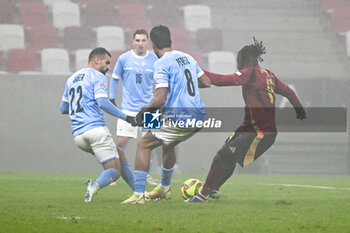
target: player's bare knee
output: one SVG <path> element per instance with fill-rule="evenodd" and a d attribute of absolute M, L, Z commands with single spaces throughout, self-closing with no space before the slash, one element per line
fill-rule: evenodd
<path fill-rule="evenodd" d="M 116 159 L 112 159 L 102 164 L 102 165 L 104 169 L 105 170 L 111 168 L 115 168 L 119 173 L 120 171 L 120 166 L 119 159 L 115 158 Z"/>
<path fill-rule="evenodd" d="M 116 145 L 119 149 L 124 150 L 125 150 L 126 146 L 127 148 L 128 141 L 128 137 L 117 137 L 116 141 Z"/>

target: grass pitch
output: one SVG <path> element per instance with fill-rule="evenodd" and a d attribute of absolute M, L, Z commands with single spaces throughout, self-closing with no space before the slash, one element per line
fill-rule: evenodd
<path fill-rule="evenodd" d="M 91 203 L 87 204 L 83 202 L 85 188 L 84 181 L 88 178 L 97 176 L 99 174 L 61 174 L 57 175 L 49 174 L 24 174 L 0 173 L 0 232 L 75 232 L 138 232 L 142 233 L 151 232 L 206 232 L 215 233 L 232 232 L 237 233 L 258 232 L 277 233 L 292 232 L 310 232 L 350 233 L 350 176 L 279 176 L 249 175 L 233 175 L 221 189 L 221 198 L 204 203 L 184 203 L 179 191 L 181 183 L 186 179 L 194 177 L 203 181 L 205 176 L 182 175 L 174 174 L 172 188 L 173 198 L 169 200 L 147 202 L 146 205 L 121 205 L 120 203 L 132 194 L 128 186 L 122 180 L 118 186 L 110 186 L 100 191 Z M 147 187 L 148 191 L 153 188 Z"/>

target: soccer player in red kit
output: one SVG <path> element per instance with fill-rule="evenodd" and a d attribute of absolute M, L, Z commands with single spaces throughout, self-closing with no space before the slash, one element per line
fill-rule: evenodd
<path fill-rule="evenodd" d="M 240 50 L 237 56 L 237 67 L 239 71 L 233 74 L 225 75 L 220 75 L 205 71 L 214 86 L 242 86 L 242 92 L 245 103 L 245 114 L 242 125 L 227 139 L 222 147 L 217 153 L 214 158 L 202 190 L 199 194 L 188 200 L 188 202 L 203 202 L 207 200 L 209 196 L 213 198 L 218 198 L 217 192 L 219 189 L 233 173 L 237 163 L 244 167 L 251 163 L 264 153 L 274 142 L 277 134 L 275 116 L 275 93 L 284 96 L 288 99 L 295 109 L 297 119 L 302 120 L 308 116 L 294 91 L 278 78 L 270 71 L 260 67 L 258 61 L 263 61 L 261 55 L 266 53 L 265 47 L 254 38 L 254 44 L 245 46 Z"/>

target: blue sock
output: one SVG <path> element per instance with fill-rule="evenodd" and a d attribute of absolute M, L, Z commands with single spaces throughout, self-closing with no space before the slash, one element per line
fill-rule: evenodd
<path fill-rule="evenodd" d="M 134 175 L 129 165 L 127 160 L 120 162 L 121 166 L 121 175 L 122 177 L 132 189 L 133 191 L 134 189 Z"/>
<path fill-rule="evenodd" d="M 175 168 L 167 169 L 162 166 L 161 171 L 161 185 L 166 186 L 170 186 L 171 181 L 173 172 Z"/>
<path fill-rule="evenodd" d="M 102 188 L 108 185 L 112 182 L 118 179 L 120 176 L 118 172 L 115 168 L 111 168 L 104 170 L 101 174 L 96 180 L 96 181 L 99 185 L 101 189 Z"/>
<path fill-rule="evenodd" d="M 134 172 L 134 191 L 138 193 L 145 193 L 145 189 L 146 181 L 148 173 L 148 172 L 136 170 Z"/>

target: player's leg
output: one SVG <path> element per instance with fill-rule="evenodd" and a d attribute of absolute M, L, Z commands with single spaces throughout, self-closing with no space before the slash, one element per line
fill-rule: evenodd
<path fill-rule="evenodd" d="M 115 158 L 113 159 L 108 161 L 102 164 L 104 170 L 96 180 L 89 179 L 86 183 L 87 187 L 87 190 L 85 194 L 85 199 L 83 200 L 87 203 L 91 202 L 93 197 L 96 195 L 99 190 L 109 185 L 120 177 L 120 170 L 119 159 Z"/>
<path fill-rule="evenodd" d="M 175 151 L 175 146 L 181 142 L 184 141 L 192 136 L 201 129 L 197 128 L 179 128 L 173 127 L 175 128 L 164 128 L 154 133 L 155 137 L 159 138 L 163 144 L 163 163 L 161 177 L 161 183 L 155 188 L 150 192 L 146 193 L 146 198 L 151 199 L 167 199 L 171 198 L 170 186 L 176 160 Z"/>
<path fill-rule="evenodd" d="M 116 142 L 118 152 L 120 160 L 121 170 L 121 175 L 122 177 L 130 187 L 134 190 L 134 181 L 133 172 L 128 163 L 126 154 L 126 150 L 128 142 L 130 138 L 137 138 L 137 127 L 133 127 L 128 123 L 122 119 L 118 119 L 117 123 L 117 127 L 116 134 L 117 135 Z M 131 112 L 127 112 L 127 114 L 134 115 L 137 113 Z"/>
<path fill-rule="evenodd" d="M 264 134 L 260 133 L 237 133 L 228 138 L 222 148 L 218 152 L 214 158 L 202 190 L 200 194 L 190 200 L 190 202 L 201 202 L 206 200 L 211 194 L 219 189 L 233 173 L 237 162 L 243 167 L 247 165 L 259 157 L 263 153 L 273 144 L 276 135 L 271 135 L 264 137 Z"/>
<path fill-rule="evenodd" d="M 169 145 L 163 145 L 163 164 L 161 170 L 161 181 L 159 185 L 150 192 L 146 193 L 146 198 L 155 200 L 156 199 L 170 199 L 171 195 L 170 186 L 176 160 L 175 148 L 173 147 L 178 143 L 173 143 Z"/>
<path fill-rule="evenodd" d="M 85 195 L 85 202 L 91 202 L 92 198 L 96 194 L 98 190 L 108 185 L 119 178 L 120 170 L 119 160 L 115 144 L 114 145 L 113 139 L 106 125 L 105 127 L 98 127 L 85 132 L 80 138 L 80 135 L 74 138 L 75 141 L 80 148 L 84 148 L 92 153 L 98 160 L 103 166 L 104 170 L 96 180 L 89 179 L 86 183 L 87 185 L 87 191 Z"/>
<path fill-rule="evenodd" d="M 221 149 L 217 153 L 214 157 L 212 163 L 202 190 L 199 194 L 188 200 L 188 202 L 201 202 L 206 201 L 211 194 L 218 191 L 219 189 L 233 173 L 236 166 L 237 157 L 244 149 L 246 147 L 241 145 L 245 143 L 246 139 L 244 134 L 234 132 L 225 142 Z"/>
<path fill-rule="evenodd" d="M 124 204 L 144 204 L 144 197 L 146 181 L 148 173 L 149 166 L 150 154 L 151 150 L 156 147 L 161 145 L 161 143 L 158 139 L 154 137 L 152 133 L 149 131 L 138 141 L 136 157 L 135 161 L 134 180 L 134 195 L 128 199 L 121 203 Z"/>
<path fill-rule="evenodd" d="M 129 138 L 130 137 L 121 136 L 117 136 L 116 142 L 117 146 L 117 150 L 119 155 L 121 170 L 121 176 L 130 187 L 133 191 L 134 189 L 134 181 L 133 172 L 128 163 L 126 156 L 125 150 L 127 146 Z"/>
<path fill-rule="evenodd" d="M 150 156 L 150 160 L 148 173 L 146 183 L 148 185 L 157 185 L 157 184 L 152 178 L 150 174 L 151 174 L 153 163 L 153 158 L 155 153 L 154 150 L 152 150 Z M 141 133 L 143 137 L 147 132 L 142 129 L 141 128 Z M 140 128 L 142 127 L 137 127 Z"/>
<path fill-rule="evenodd" d="M 146 183 L 148 185 L 158 185 L 153 179 L 150 174 L 152 170 L 153 164 L 153 158 L 155 153 L 154 150 L 152 150 L 150 156 L 150 161 L 148 173 Z"/>

